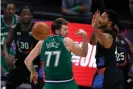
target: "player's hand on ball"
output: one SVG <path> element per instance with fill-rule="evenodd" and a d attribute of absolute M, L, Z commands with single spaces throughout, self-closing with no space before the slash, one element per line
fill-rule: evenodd
<path fill-rule="evenodd" d="M 34 82 L 32 83 L 36 84 L 38 83 L 38 73 L 36 72 L 31 72 L 30 78 L 30 82 Z"/>
<path fill-rule="evenodd" d="M 83 36 L 87 35 L 86 31 L 82 30 L 84 29 L 80 29 L 74 34 L 76 35 Z"/>

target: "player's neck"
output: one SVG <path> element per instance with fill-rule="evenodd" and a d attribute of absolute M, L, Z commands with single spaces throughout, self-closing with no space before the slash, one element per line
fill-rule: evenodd
<path fill-rule="evenodd" d="M 51 35 L 54 36 L 59 36 L 61 35 L 55 34 Z"/>
<path fill-rule="evenodd" d="M 11 18 L 4 16 L 3 18 L 5 23 L 8 25 L 11 25 L 13 20 L 13 17 L 9 17 Z"/>
<path fill-rule="evenodd" d="M 30 23 L 26 24 L 21 23 L 20 22 L 22 31 L 26 31 L 30 30 L 30 29 L 32 25 L 31 21 Z"/>
<path fill-rule="evenodd" d="M 5 15 L 3 15 L 3 17 L 5 21 L 8 20 L 12 20 L 13 19 L 13 15 L 12 17 L 9 17 Z"/>

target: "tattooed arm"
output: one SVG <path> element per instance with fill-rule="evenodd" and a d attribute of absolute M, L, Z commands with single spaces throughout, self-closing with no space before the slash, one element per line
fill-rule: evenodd
<path fill-rule="evenodd" d="M 106 33 L 104 33 L 100 30 L 94 30 L 94 35 L 95 33 L 97 41 L 101 44 L 99 45 L 101 45 L 106 48 L 110 48 L 111 47 L 113 42 L 113 38 L 110 34 Z"/>
<path fill-rule="evenodd" d="M 93 32 L 90 40 L 90 44 L 95 45 L 96 45 L 97 39 L 96 41 L 96 37 L 94 33 Z"/>

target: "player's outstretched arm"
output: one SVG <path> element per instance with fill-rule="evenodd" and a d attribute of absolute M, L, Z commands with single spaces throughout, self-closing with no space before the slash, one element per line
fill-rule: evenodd
<path fill-rule="evenodd" d="M 4 55 L 8 68 L 11 69 L 15 68 L 15 66 L 13 62 L 14 58 L 13 60 L 13 57 L 10 56 L 8 52 L 9 52 L 9 49 L 12 42 L 14 38 L 14 31 L 16 27 L 16 25 L 13 25 L 10 29 L 8 33 L 8 35 L 6 39 L 5 38 L 4 49 L 4 54 L 6 55 Z"/>
<path fill-rule="evenodd" d="M 97 42 L 96 37 L 94 33 L 92 33 L 92 35 L 90 39 L 90 44 L 92 45 L 96 45 Z"/>
<path fill-rule="evenodd" d="M 111 35 L 107 33 L 103 33 L 101 29 L 98 28 L 98 24 L 97 24 L 100 17 L 100 11 L 97 10 L 93 16 L 92 20 L 92 24 L 93 30 L 94 28 L 93 34 L 91 38 L 90 43 L 96 43 L 98 41 L 100 44 L 101 45 L 105 48 L 110 48 L 112 44 L 113 40 L 112 36 Z"/>
<path fill-rule="evenodd" d="M 72 39 L 67 37 L 68 38 L 64 38 L 64 44 L 67 49 L 76 55 L 84 57 L 86 57 L 88 52 L 88 36 L 86 32 L 84 30 L 80 29 L 81 30 L 77 30 L 79 31 L 75 34 L 77 35 L 81 35 L 83 37 L 82 41 L 82 45 L 81 48 L 78 44 L 77 46 Z"/>
<path fill-rule="evenodd" d="M 33 60 L 40 54 L 43 41 L 39 41 L 34 48 L 26 58 L 24 62 L 30 72 L 35 72 L 36 71 L 34 67 L 33 66 Z"/>
<path fill-rule="evenodd" d="M 16 27 L 16 25 L 13 25 L 10 29 L 8 33 L 8 35 L 5 41 L 4 48 L 4 50 L 5 56 L 9 55 L 8 51 L 12 42 L 14 38 L 14 31 Z"/>

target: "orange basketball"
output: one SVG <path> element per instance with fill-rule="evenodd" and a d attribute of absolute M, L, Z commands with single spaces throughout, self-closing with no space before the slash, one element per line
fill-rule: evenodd
<path fill-rule="evenodd" d="M 32 35 L 35 39 L 39 40 L 43 40 L 47 38 L 50 34 L 50 27 L 46 24 L 43 22 L 38 22 L 35 24 L 34 25 L 32 29 Z"/>

